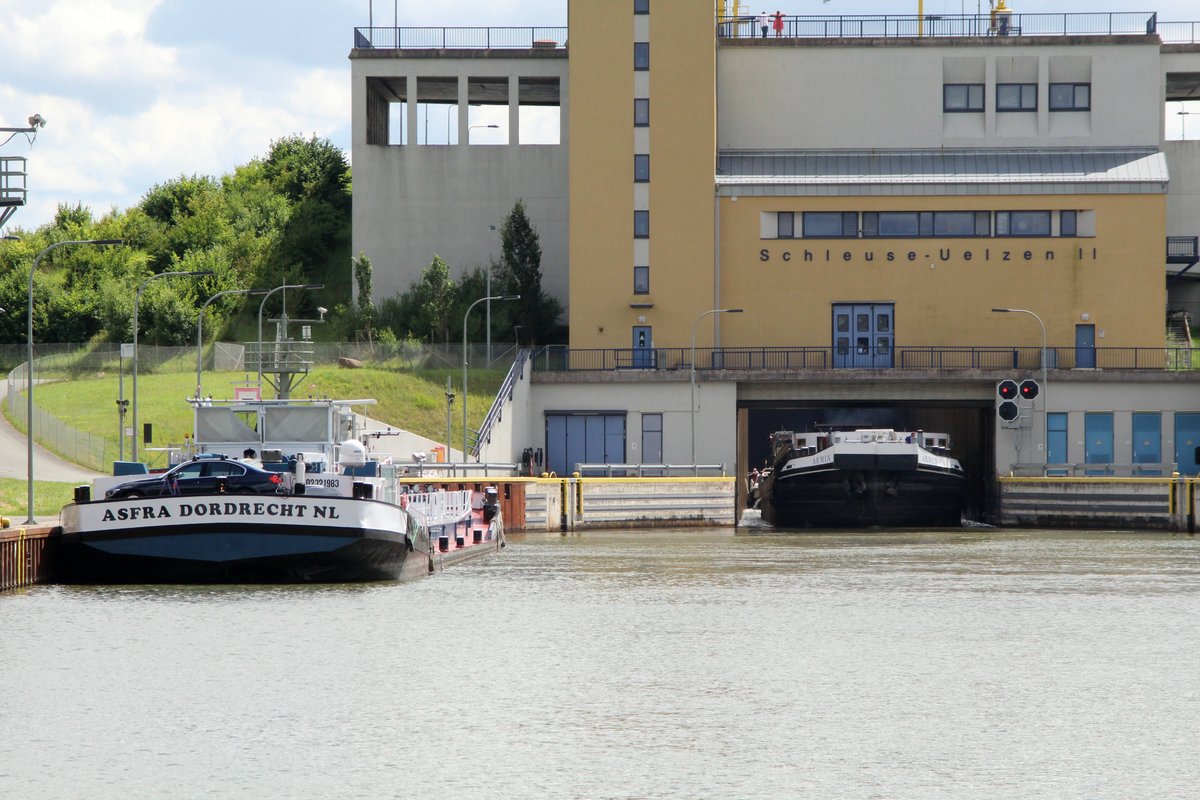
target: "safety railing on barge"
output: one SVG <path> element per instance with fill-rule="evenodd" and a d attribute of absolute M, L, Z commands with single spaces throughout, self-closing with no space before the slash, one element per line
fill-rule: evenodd
<path fill-rule="evenodd" d="M 971 347 L 905 346 L 843 350 L 835 347 L 744 347 L 710 348 L 650 348 L 572 349 L 565 346 L 545 346 L 531 358 L 535 372 L 639 371 L 691 371 L 694 351 L 696 372 L 709 372 L 718 370 L 757 371 L 826 371 L 848 369 L 935 371 L 954 372 L 977 370 L 1043 369 L 1041 346 Z M 1167 371 L 1200 369 L 1200 354 L 1189 347 L 1149 347 L 1145 348 L 1101 347 L 1093 348 L 1047 347 L 1045 369 L 1089 369 Z"/>

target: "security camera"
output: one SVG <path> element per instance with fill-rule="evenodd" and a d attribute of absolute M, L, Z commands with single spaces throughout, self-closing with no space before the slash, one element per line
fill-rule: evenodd
<path fill-rule="evenodd" d="M 324 307 L 317 307 L 317 311 L 321 320 L 323 320 L 325 315 L 328 313 L 328 309 Z"/>
<path fill-rule="evenodd" d="M 46 120 L 38 113 L 36 113 L 28 118 L 28 123 L 31 128 L 43 127 L 44 128 L 46 124 Z"/>

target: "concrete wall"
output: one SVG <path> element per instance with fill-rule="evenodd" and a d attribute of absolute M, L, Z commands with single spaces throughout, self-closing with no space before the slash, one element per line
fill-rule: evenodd
<path fill-rule="evenodd" d="M 683 525 L 719 525 L 732 526 L 736 524 L 735 478 L 564 478 L 526 483 L 526 531 L 570 531 L 588 529 L 646 527 L 671 527 Z"/>
<path fill-rule="evenodd" d="M 1200 236 L 1200 140 L 1163 142 L 1163 149 L 1167 157 L 1170 178 L 1168 197 L 1166 231 L 1168 236 Z M 1193 124 L 1200 127 L 1200 117 Z"/>
<path fill-rule="evenodd" d="M 1162 115 L 1160 52 L 1155 37 L 1122 37 L 1101 41 L 1085 39 L 1014 38 L 972 40 L 952 47 L 937 40 L 788 40 L 781 46 L 723 42 L 718 51 L 718 148 L 723 149 L 793 149 L 1080 146 L 1158 146 Z M 1048 112 L 1048 86 L 1052 82 L 1091 82 L 1091 112 Z M 1037 113 L 995 113 L 995 84 L 999 83 L 1038 83 Z M 985 112 L 981 114 L 943 113 L 944 83 L 985 83 Z"/>
<path fill-rule="evenodd" d="M 1195 381 L 1180 373 L 1151 373 L 1138 376 L 1139 381 L 1096 380 L 1094 376 L 1052 371 L 1044 396 L 1034 401 L 1027 425 L 1019 429 L 998 428 L 996 435 L 996 470 L 999 475 L 1007 474 L 1014 464 L 1044 464 L 1042 400 L 1046 398 L 1049 412 L 1068 412 L 1068 450 L 1066 463 L 1081 464 L 1086 462 L 1087 443 L 1084 438 L 1084 415 L 1090 412 L 1113 413 L 1113 430 L 1114 464 L 1132 464 L 1132 413 L 1137 412 L 1161 413 L 1162 417 L 1161 441 L 1162 463 L 1175 462 L 1176 446 L 1196 447 L 1200 442 L 1177 443 L 1175 439 L 1175 413 L 1200 413 L 1200 398 Z M 1041 381 L 1041 373 L 1021 373 L 1020 378 L 1031 377 Z"/>
<path fill-rule="evenodd" d="M 448 263 L 455 278 L 500 256 L 498 229 L 518 198 L 525 201 L 529 217 L 541 237 L 543 289 L 563 302 L 567 302 L 567 64 L 565 56 L 532 58 L 508 57 L 485 58 L 449 57 L 430 50 L 430 57 L 420 57 L 420 51 L 393 51 L 397 57 L 352 57 L 353 255 L 364 253 L 372 259 L 376 303 L 410 287 L 438 254 Z M 456 79 L 462 92 L 470 76 L 559 77 L 562 97 L 560 145 L 518 145 L 516 98 L 510 97 L 508 145 L 368 144 L 368 107 L 381 101 L 368 95 L 368 78 L 386 78 L 414 94 L 422 76 Z M 459 143 L 469 139 L 466 114 L 458 114 Z M 416 120 L 415 106 L 409 114 L 410 132 Z M 388 55 L 389 51 L 371 52 L 376 56 Z"/>
<path fill-rule="evenodd" d="M 536 383 L 528 410 L 530 425 L 528 442 L 514 442 L 518 451 L 526 446 L 545 448 L 545 415 L 547 411 L 626 411 L 626 463 L 645 464 L 641 452 L 641 415 L 646 412 L 663 414 L 663 457 L 667 464 L 691 464 L 692 416 L 689 412 L 691 389 L 686 369 L 671 377 L 658 376 L 658 382 L 651 382 L 618 373 L 605 383 Z M 701 377 L 697 380 L 695 421 L 696 441 L 696 464 L 724 463 L 728 472 L 733 473 L 737 449 L 736 420 L 737 385 L 732 382 L 708 382 Z"/>

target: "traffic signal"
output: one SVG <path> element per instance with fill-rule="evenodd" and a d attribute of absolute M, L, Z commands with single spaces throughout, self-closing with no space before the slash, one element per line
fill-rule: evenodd
<path fill-rule="evenodd" d="M 1039 385 L 1035 380 L 1027 379 L 1022 381 L 1019 387 L 1020 398 L 1027 400 L 1033 400 L 1038 396 L 1040 389 Z"/>
<path fill-rule="evenodd" d="M 997 383 L 996 392 L 998 400 L 996 407 L 997 416 L 1004 422 L 1012 423 L 1018 420 L 1020 413 L 1016 400 L 1020 393 L 1020 389 L 1015 380 L 1006 379 Z"/>

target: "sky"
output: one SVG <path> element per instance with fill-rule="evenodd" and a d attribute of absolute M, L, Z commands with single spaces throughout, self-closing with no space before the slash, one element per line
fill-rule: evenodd
<path fill-rule="evenodd" d="M 28 201 L 9 221 L 5 230 L 32 229 L 52 220 L 58 204 L 84 204 L 97 216 L 134 206 L 151 187 L 184 175 L 221 176 L 269 151 L 271 141 L 293 135 L 318 136 L 350 153 L 350 54 L 354 27 L 566 26 L 568 0 L 143 0 L 0 0 L 0 127 L 25 127 L 27 118 L 37 112 L 47 121 L 31 144 L 27 135 L 0 133 L 0 156 L 26 156 Z M 1019 13 L 1157 11 L 1162 21 L 1200 20 L 1198 0 L 1012 0 L 1008 6 Z M 774 0 L 768 11 L 813 15 L 916 14 L 917 0 Z M 988 0 L 924 0 L 925 14 L 987 13 Z M 1187 127 L 1187 139 L 1200 138 L 1200 103 L 1190 104 L 1195 120 L 1167 110 L 1168 138 L 1179 138 L 1180 127 Z M 574 0 L 618 3 L 630 0 Z"/>

